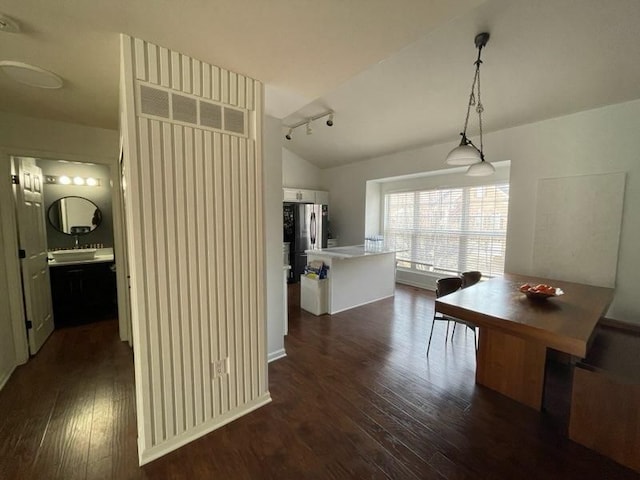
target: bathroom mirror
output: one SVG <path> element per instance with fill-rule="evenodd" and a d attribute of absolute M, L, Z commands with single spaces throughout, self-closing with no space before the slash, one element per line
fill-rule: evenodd
<path fill-rule="evenodd" d="M 91 201 L 85 198 L 76 196 L 68 196 L 59 199 L 50 205 L 48 212 L 48 219 L 51 225 L 59 232 L 70 235 L 80 235 L 87 234 L 96 229 L 100 224 L 102 220 L 102 213 L 98 207 Z"/>

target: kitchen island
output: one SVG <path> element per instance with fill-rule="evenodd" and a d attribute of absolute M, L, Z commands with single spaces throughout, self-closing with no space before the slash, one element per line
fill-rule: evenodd
<path fill-rule="evenodd" d="M 356 245 L 305 251 L 308 261 L 321 260 L 329 267 L 327 278 L 327 310 L 329 314 L 335 314 L 359 306 L 394 296 L 395 288 L 396 251 L 392 250 L 369 251 L 365 249 L 364 245 Z"/>

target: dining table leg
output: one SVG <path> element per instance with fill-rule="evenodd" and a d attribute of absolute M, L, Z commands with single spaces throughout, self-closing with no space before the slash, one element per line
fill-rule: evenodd
<path fill-rule="evenodd" d="M 526 340 L 491 328 L 480 327 L 479 346 L 477 356 L 476 382 L 537 410 L 541 410 L 543 397 L 545 374 L 546 352 L 546 345 Z"/>

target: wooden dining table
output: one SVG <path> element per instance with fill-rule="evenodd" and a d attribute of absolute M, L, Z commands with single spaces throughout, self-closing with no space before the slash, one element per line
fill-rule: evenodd
<path fill-rule="evenodd" d="M 506 274 L 501 277 L 496 277 L 437 299 L 435 303 L 435 311 L 468 321 L 479 327 L 479 341 L 477 357 L 476 382 L 537 410 L 542 408 L 547 350 L 551 348 L 581 359 L 585 357 L 596 325 L 607 310 L 613 298 L 614 289 L 515 274 Z M 543 300 L 532 300 L 519 290 L 519 286 L 526 283 L 533 285 L 546 284 L 561 288 L 565 294 Z"/>

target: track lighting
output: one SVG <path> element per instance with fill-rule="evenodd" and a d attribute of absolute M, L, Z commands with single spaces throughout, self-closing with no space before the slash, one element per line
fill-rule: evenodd
<path fill-rule="evenodd" d="M 287 126 L 288 132 L 285 136 L 285 139 L 292 140 L 293 129 L 294 130 L 299 127 L 304 125 L 306 128 L 306 134 L 309 135 L 313 134 L 312 122 L 321 118 L 328 117 L 326 124 L 327 126 L 332 127 L 334 124 L 334 112 L 330 110 L 320 114 L 304 119 L 293 125 Z"/>

